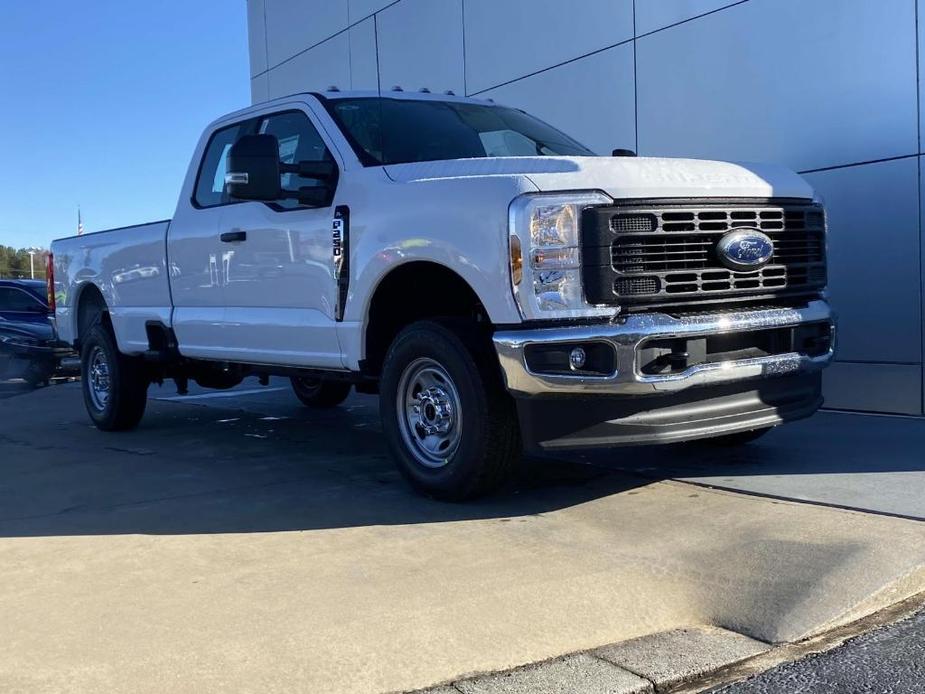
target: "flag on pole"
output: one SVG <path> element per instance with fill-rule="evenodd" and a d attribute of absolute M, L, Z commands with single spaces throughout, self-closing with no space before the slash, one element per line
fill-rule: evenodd
<path fill-rule="evenodd" d="M 79 236 L 83 234 L 83 227 L 80 209 L 78 205 L 78 214 L 77 235 Z"/>

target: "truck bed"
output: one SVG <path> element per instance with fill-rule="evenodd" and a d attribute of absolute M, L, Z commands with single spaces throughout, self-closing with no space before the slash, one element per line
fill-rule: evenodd
<path fill-rule="evenodd" d="M 166 256 L 166 242 L 169 220 L 165 220 L 59 239 L 53 242 L 56 306 L 56 318 L 61 339 L 72 343 L 77 336 L 78 320 L 75 308 L 82 291 L 95 284 L 101 291 L 108 307 L 120 349 L 127 353 L 139 353 L 147 350 L 146 322 L 156 320 L 169 325 L 171 307 L 168 270 Z"/>

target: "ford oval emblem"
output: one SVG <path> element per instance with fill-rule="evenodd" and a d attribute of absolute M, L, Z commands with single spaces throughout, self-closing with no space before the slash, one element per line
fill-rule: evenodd
<path fill-rule="evenodd" d="M 774 246 L 772 241 L 767 235 L 756 229 L 746 228 L 740 228 L 725 235 L 721 238 L 716 247 L 718 258 L 723 265 L 732 270 L 741 271 L 757 270 L 769 262 L 774 252 Z"/>

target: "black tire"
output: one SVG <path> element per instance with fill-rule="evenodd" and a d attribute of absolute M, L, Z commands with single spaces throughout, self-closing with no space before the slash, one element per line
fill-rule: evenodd
<path fill-rule="evenodd" d="M 343 381 L 329 380 L 321 378 L 303 377 L 291 377 L 291 382 L 294 393 L 304 405 L 308 407 L 322 409 L 330 408 L 340 405 L 349 395 L 352 387 L 350 383 Z"/>
<path fill-rule="evenodd" d="M 489 338 L 463 322 L 423 321 L 412 324 L 399 333 L 386 354 L 380 385 L 380 409 L 385 437 L 392 455 L 401 473 L 420 492 L 439 499 L 457 501 L 473 498 L 493 490 L 509 477 L 521 455 L 521 444 L 514 403 L 504 388 Z M 422 438 L 428 428 L 448 428 L 437 435 L 435 450 L 428 452 Z M 415 376 L 431 378 L 432 388 L 415 385 Z M 416 425 L 409 410 L 416 406 L 420 411 Z M 454 416 L 451 411 L 458 402 L 459 413 Z"/>
<path fill-rule="evenodd" d="M 27 369 L 23 377 L 27 384 L 34 389 L 44 385 L 48 385 L 51 378 L 54 372 L 54 364 L 33 362 Z"/>
<path fill-rule="evenodd" d="M 767 427 L 758 429 L 730 434 L 702 440 L 706 443 L 714 446 L 729 447 L 736 447 L 746 445 L 762 437 L 775 427 Z"/>
<path fill-rule="evenodd" d="M 145 410 L 149 382 L 139 361 L 126 356 L 119 352 L 112 334 L 105 326 L 98 324 L 92 327 L 82 343 L 81 354 L 81 381 L 85 405 L 90 418 L 98 428 L 104 431 L 122 431 L 134 428 L 140 422 Z M 91 375 L 91 370 L 98 367 L 108 369 L 108 392 L 104 400 L 100 394 L 103 389 L 104 378 L 99 370 Z"/>

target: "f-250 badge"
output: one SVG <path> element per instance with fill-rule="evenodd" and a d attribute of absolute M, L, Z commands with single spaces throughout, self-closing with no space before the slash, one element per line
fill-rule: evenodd
<path fill-rule="evenodd" d="M 349 277 L 349 208 L 345 206 L 338 206 L 335 210 L 332 228 L 332 247 L 334 270 L 334 277 L 337 284 L 337 299 L 335 307 L 335 320 L 342 321 L 347 297 Z"/>

